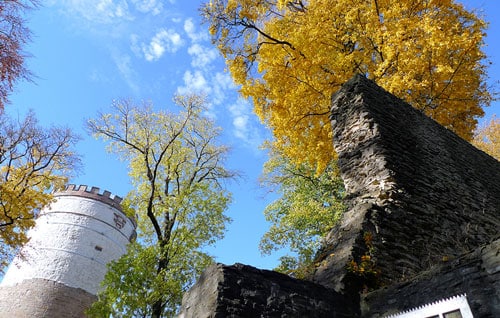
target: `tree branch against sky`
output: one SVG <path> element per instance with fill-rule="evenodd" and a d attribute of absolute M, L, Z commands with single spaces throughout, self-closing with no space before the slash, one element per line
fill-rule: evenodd
<path fill-rule="evenodd" d="M 265 165 L 261 185 L 279 196 L 265 208 L 264 213 L 266 220 L 270 223 L 270 227 L 263 236 L 260 243 L 260 250 L 266 255 L 281 249 L 286 249 L 292 252 L 281 257 L 280 262 L 276 269 L 299 278 L 304 278 L 312 268 L 311 265 L 324 237 L 338 221 L 344 210 L 342 201 L 344 194 L 344 187 L 335 161 L 331 162 L 321 174 L 317 175 L 315 169 L 304 163 L 297 165 L 278 152 L 273 148 L 270 152 L 270 159 Z"/>
<path fill-rule="evenodd" d="M 74 151 L 74 147 L 79 138 L 69 128 L 53 127 L 48 129 L 40 127 L 32 111 L 22 120 L 17 120 L 9 117 L 5 114 L 0 114 L 0 270 L 10 261 L 13 251 L 27 242 L 26 231 L 34 225 L 37 211 L 52 200 L 52 191 L 65 185 L 67 179 L 73 175 L 80 168 L 80 158 Z"/>
<path fill-rule="evenodd" d="M 28 55 L 24 50 L 24 46 L 30 41 L 31 36 L 31 32 L 26 25 L 27 23 L 24 16 L 29 9 L 37 6 L 39 1 L 35 0 L 11 0 L 7 1 L 0 1 L 0 112 L 9 100 L 9 95 L 14 89 L 15 84 L 20 80 L 30 80 L 32 76 L 31 72 L 27 69 L 25 60 Z"/>
<path fill-rule="evenodd" d="M 230 193 L 225 190 L 227 182 L 237 175 L 223 167 L 228 148 L 218 143 L 220 130 L 212 121 L 202 115 L 206 105 L 204 98 L 197 95 L 175 96 L 175 102 L 182 110 L 178 113 L 153 110 L 152 105 L 135 105 L 129 101 L 116 101 L 113 105 L 113 113 L 100 115 L 95 119 L 88 121 L 88 128 L 94 135 L 109 142 L 108 149 L 128 164 L 133 189 L 127 196 L 124 204 L 127 211 L 135 211 L 138 218 L 138 243 L 132 245 L 128 254 L 112 265 L 105 279 L 105 288 L 92 312 L 97 318 L 109 313 L 155 317 L 172 317 L 180 303 L 183 292 L 212 260 L 210 256 L 202 252 L 202 248 L 223 237 L 225 226 L 229 219 L 224 213 L 231 200 Z M 142 286 L 139 290 L 130 286 Z"/>
<path fill-rule="evenodd" d="M 392 93 L 404 99 L 465 139 L 471 140 L 478 118 L 483 115 L 483 108 L 491 102 L 492 96 L 486 85 L 486 57 L 482 51 L 485 22 L 453 0 L 434 1 L 350 0 L 334 1 L 318 0 L 303 2 L 256 0 L 212 0 L 205 5 L 203 13 L 212 33 L 214 42 L 225 57 L 233 79 L 241 86 L 240 91 L 243 96 L 251 98 L 255 112 L 272 131 L 275 139 L 274 146 L 280 148 L 286 156 L 298 162 L 307 161 L 322 170 L 329 161 L 333 151 L 331 143 L 331 129 L 328 117 L 331 94 L 356 73 L 364 74 Z"/>

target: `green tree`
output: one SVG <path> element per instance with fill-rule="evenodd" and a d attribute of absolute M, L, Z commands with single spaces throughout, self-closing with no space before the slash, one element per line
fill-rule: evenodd
<path fill-rule="evenodd" d="M 113 103 L 114 114 L 102 114 L 96 119 L 88 120 L 88 128 L 94 135 L 109 142 L 109 150 L 128 163 L 133 189 L 127 196 L 124 204 L 126 211 L 135 211 L 138 218 L 138 242 L 131 245 L 126 255 L 112 264 L 105 279 L 105 289 L 89 312 L 92 316 L 101 317 L 110 315 L 132 317 L 170 317 L 174 315 L 180 303 L 183 292 L 191 285 L 201 272 L 213 259 L 202 251 L 203 247 L 224 236 L 225 224 L 230 220 L 224 213 L 230 201 L 230 195 L 225 188 L 224 182 L 234 178 L 236 174 L 223 167 L 228 148 L 218 143 L 220 128 L 214 126 L 213 121 L 203 116 L 205 101 L 201 96 L 175 96 L 174 102 L 183 109 L 177 113 L 154 111 L 151 104 L 135 106 L 129 101 L 117 101 Z"/>
<path fill-rule="evenodd" d="M 34 219 L 38 210 L 53 199 L 51 191 L 64 185 L 71 174 L 77 171 L 80 165 L 80 160 L 73 150 L 73 146 L 79 139 L 69 128 L 53 127 L 47 129 L 40 126 L 37 121 L 33 112 L 29 112 L 23 120 L 16 120 L 0 112 L 0 268 L 4 267 L 11 259 L 12 251 L 24 244 L 27 240 L 26 231 L 34 225 Z"/>
<path fill-rule="evenodd" d="M 356 73 L 364 74 L 390 92 L 410 103 L 467 140 L 471 140 L 479 117 L 484 115 L 482 108 L 491 102 L 492 97 L 485 83 L 486 71 L 485 55 L 482 51 L 485 22 L 454 0 L 291 0 L 211 0 L 203 7 L 203 14 L 210 27 L 214 42 L 225 57 L 233 79 L 241 86 L 241 93 L 252 100 L 255 112 L 272 131 L 275 138 L 275 146 L 295 162 L 307 161 L 321 171 L 332 158 L 332 129 L 329 122 L 330 97 L 344 83 Z"/>
<path fill-rule="evenodd" d="M 339 176 L 335 162 L 329 163 L 323 173 L 317 175 L 315 169 L 306 163 L 298 164 L 293 163 L 276 150 L 271 152 L 270 160 L 265 164 L 262 182 L 264 186 L 279 194 L 279 198 L 266 207 L 264 213 L 267 220 L 271 223 L 271 227 L 261 240 L 260 247 L 262 252 L 268 254 L 274 251 L 285 247 L 295 254 L 281 257 L 277 270 L 302 278 L 307 275 L 309 269 L 320 246 L 321 241 L 337 221 L 344 210 L 342 200 L 344 192 L 343 183 Z"/>

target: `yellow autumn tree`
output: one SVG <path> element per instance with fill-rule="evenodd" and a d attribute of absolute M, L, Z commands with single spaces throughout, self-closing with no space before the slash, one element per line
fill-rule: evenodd
<path fill-rule="evenodd" d="M 34 220 L 38 211 L 53 199 L 51 191 L 64 185 L 71 174 L 78 168 L 80 163 L 79 158 L 73 150 L 73 146 L 79 139 L 70 129 L 58 127 L 46 128 L 40 127 L 32 111 L 22 120 L 17 120 L 9 117 L 4 113 L 0 113 L 0 272 L 10 259 L 12 252 L 27 241 L 26 231 L 34 225 Z"/>
<path fill-rule="evenodd" d="M 495 158 L 500 161 L 500 119 L 496 118 L 494 115 L 491 119 L 479 127 L 476 132 L 472 143 L 478 148 L 489 154 Z"/>
<path fill-rule="evenodd" d="M 292 0 L 211 0 L 202 9 L 215 43 L 225 58 L 233 79 L 239 84 L 242 95 L 251 98 L 256 113 L 271 129 L 275 138 L 274 146 L 297 163 L 306 161 L 322 172 L 332 158 L 331 128 L 329 120 L 330 97 L 339 87 L 356 73 L 362 73 L 390 92 L 410 103 L 467 140 L 471 140 L 479 117 L 483 116 L 483 107 L 490 103 L 491 95 L 485 84 L 486 71 L 485 56 L 482 50 L 486 22 L 454 0 Z"/>

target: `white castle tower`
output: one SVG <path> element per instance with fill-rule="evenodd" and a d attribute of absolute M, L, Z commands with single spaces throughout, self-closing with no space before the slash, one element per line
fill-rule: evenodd
<path fill-rule="evenodd" d="M 48 317 L 53 318 L 84 317 L 84 311 L 93 301 L 106 272 L 106 264 L 124 254 L 128 243 L 136 238 L 136 222 L 125 215 L 120 206 L 121 198 L 117 196 L 112 197 L 110 192 L 99 193 L 99 188 L 93 187 L 69 185 L 66 190 L 54 193 L 56 201 L 41 210 L 34 227 L 27 233 L 30 239 L 10 265 L 0 285 L 0 317 Z"/>

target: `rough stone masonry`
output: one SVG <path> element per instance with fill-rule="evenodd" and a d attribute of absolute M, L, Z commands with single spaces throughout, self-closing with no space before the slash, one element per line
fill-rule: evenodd
<path fill-rule="evenodd" d="M 369 253 L 380 272 L 379 284 L 384 285 L 405 280 L 443 260 L 456 257 L 490 242 L 499 235 L 500 221 L 500 163 L 401 100 L 390 94 L 359 74 L 347 83 L 333 98 L 331 115 L 334 132 L 334 146 L 338 156 L 340 171 L 346 188 L 348 209 L 339 224 L 331 231 L 321 255 L 326 255 L 313 277 L 314 281 L 343 292 L 345 288 L 360 288 L 361 286 L 347 286 L 355 283 L 344 279 L 346 273 L 345 268 L 352 259 L 359 263 L 361 256 Z M 371 252 L 367 250 L 366 233 L 371 235 Z"/>
<path fill-rule="evenodd" d="M 317 257 L 317 266 L 308 281 L 301 281 L 245 266 L 229 267 L 222 265 L 211 267 L 194 288 L 185 295 L 179 317 L 380 317 L 457 294 L 466 294 L 475 317 L 500 317 L 500 234 L 500 162 L 474 147 L 403 101 L 390 94 L 362 75 L 357 75 L 345 84 L 332 98 L 332 122 L 334 134 L 334 145 L 347 195 L 345 201 L 348 208 L 338 224 L 331 231 Z M 287 313 L 273 300 L 278 293 L 288 307 Z M 367 271 L 359 270 L 364 259 Z M 317 288 L 325 288 L 322 293 L 313 292 Z M 324 297 L 330 299 L 326 307 Z M 324 309 L 329 312 L 316 315 Z"/>

